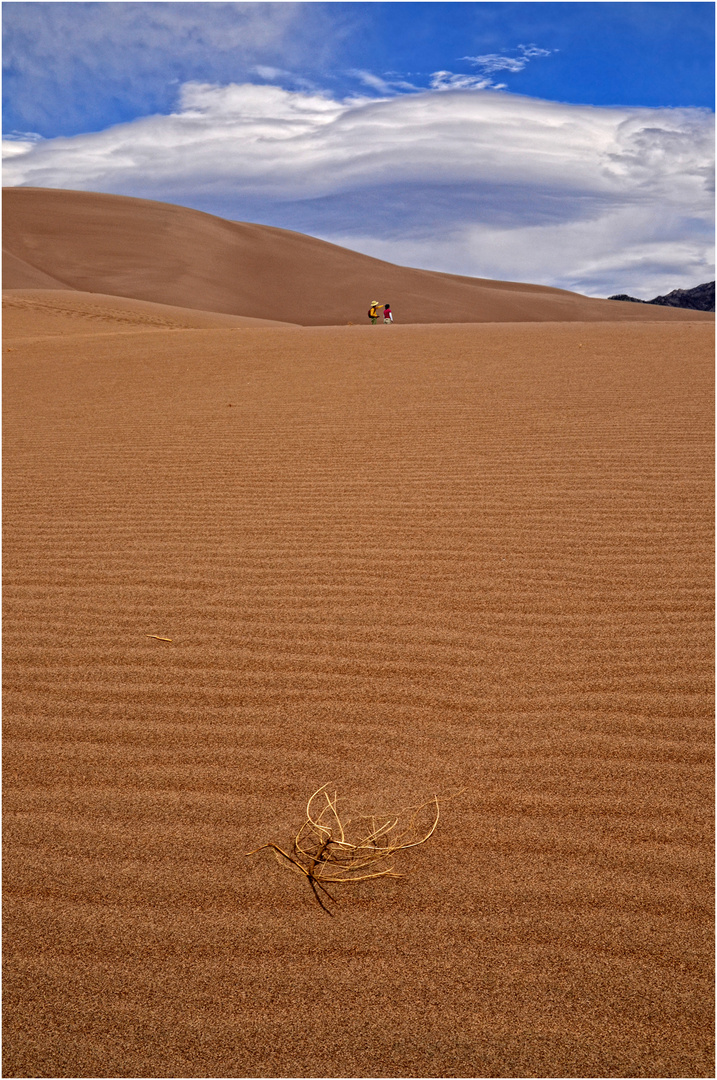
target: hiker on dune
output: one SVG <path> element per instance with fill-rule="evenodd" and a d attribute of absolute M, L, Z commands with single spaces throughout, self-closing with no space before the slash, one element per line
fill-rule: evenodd
<path fill-rule="evenodd" d="M 384 309 L 384 324 L 389 324 L 393 322 L 393 318 L 389 302 L 383 305 Z"/>
<path fill-rule="evenodd" d="M 368 312 L 368 316 L 374 325 L 378 320 L 380 309 L 384 306 L 377 301 L 372 301 Z"/>

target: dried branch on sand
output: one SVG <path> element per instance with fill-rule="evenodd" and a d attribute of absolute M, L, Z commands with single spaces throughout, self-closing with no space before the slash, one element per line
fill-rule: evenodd
<path fill-rule="evenodd" d="M 333 914 L 325 902 L 338 903 L 326 885 L 338 886 L 383 877 L 402 877 L 386 862 L 400 852 L 424 844 L 435 831 L 439 817 L 438 799 L 434 797 L 421 805 L 404 809 L 395 817 L 381 817 L 362 815 L 344 822 L 338 810 L 336 793 L 331 797 L 323 784 L 308 800 L 305 820 L 294 839 L 289 853 L 270 841 L 246 855 L 253 855 L 265 849 L 272 850 L 278 862 L 306 878 L 318 903 L 329 914 Z"/>

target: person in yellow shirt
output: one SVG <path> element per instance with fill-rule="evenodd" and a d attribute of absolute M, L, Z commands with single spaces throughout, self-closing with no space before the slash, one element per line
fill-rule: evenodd
<path fill-rule="evenodd" d="M 380 309 L 385 306 L 376 301 L 372 301 L 368 312 L 368 316 L 373 324 L 374 324 L 378 321 Z"/>

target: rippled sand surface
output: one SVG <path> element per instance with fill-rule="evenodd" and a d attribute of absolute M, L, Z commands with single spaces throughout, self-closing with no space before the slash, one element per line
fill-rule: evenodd
<path fill-rule="evenodd" d="M 198 329 L 123 324 L 121 334 L 88 323 L 23 339 L 5 335 L 5 1076 L 101 1077 L 713 1076 L 711 1021 L 712 326 L 705 322 Z M 264 854 L 242 854 L 267 840 L 290 843 L 312 789 L 327 781 L 363 806 L 388 809 L 448 794 L 434 838 L 396 862 L 407 877 L 344 889 L 334 918 L 319 910 L 305 882 Z"/>

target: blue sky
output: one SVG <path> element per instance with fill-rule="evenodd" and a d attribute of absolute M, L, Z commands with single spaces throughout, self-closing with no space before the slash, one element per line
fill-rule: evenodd
<path fill-rule="evenodd" d="M 227 217 L 295 228 L 392 261 L 454 272 L 554 284 L 595 295 L 625 290 L 642 296 L 698 283 L 713 275 L 710 176 L 713 159 L 714 3 L 23 3 L 3 4 L 5 183 L 98 190 L 176 202 Z"/>

